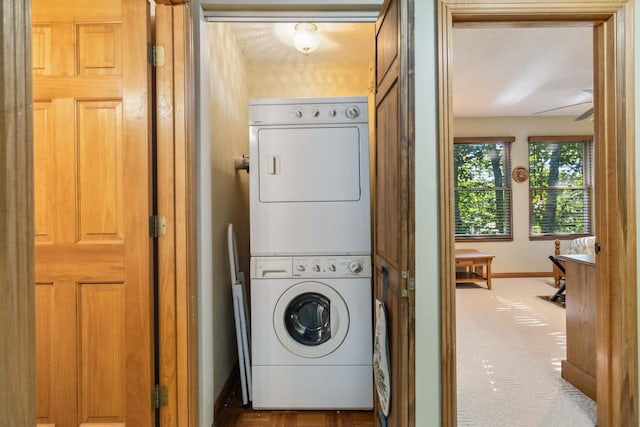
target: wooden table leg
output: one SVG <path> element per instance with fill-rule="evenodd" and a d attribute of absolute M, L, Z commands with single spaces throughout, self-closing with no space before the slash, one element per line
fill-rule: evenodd
<path fill-rule="evenodd" d="M 487 273 L 486 271 L 487 277 L 486 275 L 487 281 L 487 286 L 490 291 L 492 289 L 491 276 L 491 268 L 492 260 L 490 257 L 487 261 L 486 266 L 487 264 Z"/>

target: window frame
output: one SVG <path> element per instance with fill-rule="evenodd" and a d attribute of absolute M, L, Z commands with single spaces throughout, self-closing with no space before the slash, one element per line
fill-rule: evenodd
<path fill-rule="evenodd" d="M 594 148 L 594 135 L 566 135 L 564 136 L 529 136 L 527 142 L 527 153 L 529 170 L 531 174 L 530 148 L 531 144 L 578 143 L 583 143 L 584 147 L 583 152 L 583 187 L 566 186 L 546 187 L 532 187 L 530 175 L 529 180 L 528 202 L 529 218 L 528 232 L 530 241 L 565 239 L 572 239 L 594 235 Z M 541 190 L 564 189 L 577 189 L 581 188 L 588 193 L 586 197 L 587 223 L 587 231 L 580 233 L 557 233 L 533 234 L 532 195 L 532 190 Z"/>
<path fill-rule="evenodd" d="M 470 144 L 483 144 L 488 145 L 503 144 L 504 170 L 503 181 L 505 185 L 502 189 L 508 191 L 508 203 L 504 203 L 509 212 L 504 216 L 508 223 L 508 233 L 500 235 L 459 235 L 455 234 L 455 230 L 456 226 L 455 222 L 457 206 L 455 205 L 457 188 L 457 176 L 455 176 L 455 154 L 454 157 L 453 173 L 454 211 L 454 236 L 455 242 L 496 242 L 513 241 L 514 230 L 513 217 L 513 189 L 511 175 L 511 145 L 517 139 L 513 136 L 493 136 L 481 137 L 473 136 L 471 137 L 454 137 L 454 144 L 453 148 L 455 153 L 455 145 Z M 486 191 L 495 190 L 495 188 L 478 188 L 477 191 Z"/>

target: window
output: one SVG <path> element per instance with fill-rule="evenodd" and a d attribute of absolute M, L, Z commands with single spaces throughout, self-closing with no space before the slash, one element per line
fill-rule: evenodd
<path fill-rule="evenodd" d="M 530 215 L 530 238 L 548 238 L 584 236 L 592 233 L 592 176 L 593 136 L 538 136 L 529 138 L 529 159 L 530 179 L 529 183 Z"/>
<path fill-rule="evenodd" d="M 510 143 L 514 141 L 514 137 L 466 137 L 454 139 L 455 230 L 456 241 L 483 239 L 502 240 L 512 240 L 511 210 Z"/>

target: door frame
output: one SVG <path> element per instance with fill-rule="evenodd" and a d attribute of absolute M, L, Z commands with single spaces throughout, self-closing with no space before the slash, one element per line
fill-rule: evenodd
<path fill-rule="evenodd" d="M 455 267 L 453 251 L 454 246 L 452 153 L 453 148 L 452 77 L 452 33 L 454 25 L 529 25 L 533 23 L 550 26 L 572 25 L 594 25 L 594 102 L 596 112 L 594 136 L 597 142 L 595 172 L 596 237 L 603 250 L 598 256 L 597 279 L 599 284 L 597 294 L 597 392 L 598 426 L 638 425 L 638 376 L 636 236 L 635 181 L 634 89 L 633 9 L 626 1 L 602 1 L 598 3 L 587 3 L 583 1 L 547 1 L 532 3 L 526 1 L 438 0 L 438 57 L 439 159 L 441 170 L 440 247 L 443 255 L 440 260 L 441 272 L 442 353 L 443 367 L 449 367 L 442 372 L 442 425 L 456 425 L 455 320 Z"/>
<path fill-rule="evenodd" d="M 358 22 L 367 22 L 375 24 L 379 11 L 374 5 L 348 1 L 343 4 L 329 1 L 306 5 L 304 1 L 295 2 L 282 6 L 273 1 L 253 2 L 249 6 L 226 0 L 204 0 L 200 3 L 193 6 L 196 8 L 194 16 L 199 17 L 199 22 L 197 17 L 194 24 L 197 28 L 204 22 L 275 22 L 296 22 L 300 20 L 312 20 L 316 22 L 337 22 L 341 23 Z M 202 115 L 203 109 L 201 99 L 197 99 L 199 111 L 196 111 L 196 119 L 203 123 L 207 123 L 210 117 Z M 197 58 L 196 64 L 197 74 L 206 66 L 201 58 Z M 206 384 L 208 372 L 200 364 L 200 378 L 204 378 L 204 383 Z M 204 134 L 198 130 L 197 132 L 198 144 L 202 141 Z M 204 301 L 202 310 L 212 312 L 207 306 L 208 302 Z M 204 153 L 200 152 L 198 158 L 208 158 Z M 205 89 L 199 88 L 201 93 L 207 93 Z M 199 400 L 207 397 L 200 395 Z M 218 395 L 212 399 L 215 402 Z M 372 97 L 369 97 L 371 105 Z M 196 45 L 200 42 L 196 40 Z M 202 47 L 198 46 L 198 50 Z M 202 169 L 198 172 L 202 173 Z"/>
<path fill-rule="evenodd" d="M 32 100 L 31 37 L 31 19 L 29 3 L 19 0 L 2 0 L 2 12 L 4 17 L 8 17 L 0 29 L 0 41 L 4 59 L 11 58 L 0 70 L 0 76 L 4 84 L 4 90 L 0 91 L 0 178 L 0 270 L 3 277 L 0 301 L 0 326 L 3 336 L 3 343 L 0 347 L 0 376 L 4 381 L 0 396 L 0 420 L 10 420 L 17 425 L 35 425 L 36 419 L 35 342 L 35 285 L 34 244 L 33 162 Z"/>
<path fill-rule="evenodd" d="M 167 386 L 167 403 L 160 408 L 160 423 L 164 426 L 198 426 L 198 358 L 197 299 L 195 161 L 195 100 L 194 79 L 193 18 L 192 3 L 180 0 L 156 0 L 154 44 L 162 49 L 164 62 L 155 66 L 155 104 L 156 164 L 157 186 L 156 190 L 157 214 L 165 217 L 167 221 L 166 235 L 157 238 L 158 268 L 157 274 L 158 290 L 158 368 L 160 385 Z"/>

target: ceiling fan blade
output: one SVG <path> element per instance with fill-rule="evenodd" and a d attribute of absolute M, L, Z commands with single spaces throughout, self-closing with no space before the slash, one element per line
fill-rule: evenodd
<path fill-rule="evenodd" d="M 588 118 L 592 116 L 593 114 L 594 109 L 595 108 L 591 107 L 583 113 L 574 119 L 574 121 L 580 121 Z"/>
<path fill-rule="evenodd" d="M 589 101 L 585 101 L 573 104 L 566 105 L 559 107 L 549 109 L 536 112 L 533 113 L 533 115 L 536 115 L 554 111 L 562 109 L 581 105 L 591 103 L 594 101 L 590 100 Z"/>

